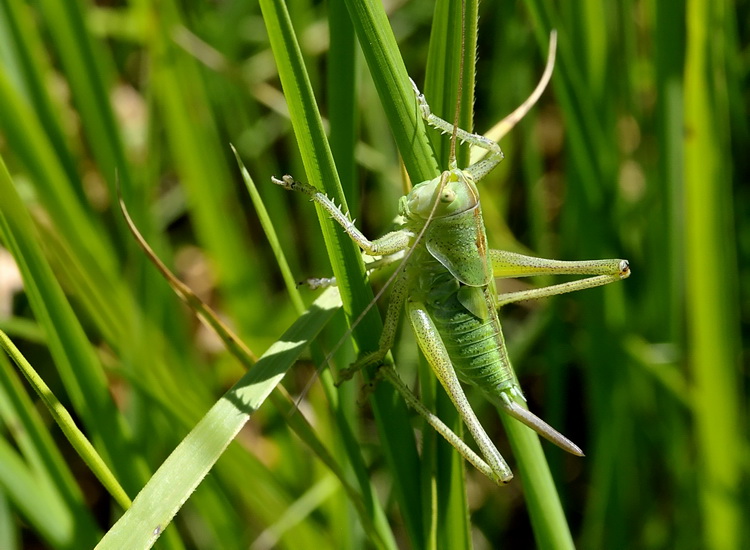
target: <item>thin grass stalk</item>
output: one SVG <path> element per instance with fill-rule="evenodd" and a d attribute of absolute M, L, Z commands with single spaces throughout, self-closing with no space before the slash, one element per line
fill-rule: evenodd
<path fill-rule="evenodd" d="M 425 126 L 417 111 L 413 90 L 409 83 L 409 77 L 386 14 L 381 3 L 370 0 L 347 0 L 347 5 L 365 58 L 404 164 L 412 182 L 426 181 L 439 175 L 440 171 L 425 132 Z"/>
<path fill-rule="evenodd" d="M 43 0 L 39 4 L 49 32 L 60 54 L 59 58 L 67 75 L 72 94 L 102 176 L 107 184 L 112 197 L 115 193 L 115 176 L 117 171 L 124 189 L 131 190 L 131 179 L 119 132 L 110 104 L 107 88 L 113 77 L 112 61 L 106 58 L 106 49 L 99 48 L 88 31 L 80 2 L 58 2 L 54 0 Z M 124 226 L 120 225 L 121 237 L 125 237 Z"/>
<path fill-rule="evenodd" d="M 13 548 L 20 547 L 20 540 L 21 538 L 18 527 L 15 523 L 15 515 L 9 499 L 5 493 L 0 496 L 0 547 L 7 548 Z"/>
<path fill-rule="evenodd" d="M 131 503 L 130 499 L 96 450 L 76 424 L 73 418 L 44 381 L 4 332 L 0 331 L 0 345 L 13 360 L 19 369 L 42 400 L 53 418 L 76 451 L 97 478 L 123 509 L 127 509 Z"/>
<path fill-rule="evenodd" d="M 523 484 L 525 501 L 527 505 L 536 543 L 538 548 L 568 550 L 575 548 L 568 524 L 538 436 L 532 430 L 498 411 L 519 464 L 517 472 Z"/>
<path fill-rule="evenodd" d="M 31 11 L 26 9 L 26 5 L 18 0 L 10 0 L 2 4 L 3 17 L 9 40 L 16 45 L 15 52 L 18 57 L 18 66 L 23 75 L 23 80 L 27 88 L 34 111 L 39 119 L 69 181 L 76 181 L 78 176 L 74 162 L 65 138 L 59 114 L 52 102 L 44 80 L 50 69 L 46 60 L 40 54 L 44 49 L 41 37 L 34 27 L 34 19 Z M 83 188 L 77 187 L 72 190 L 77 196 L 80 202 L 84 202 Z"/>
<path fill-rule="evenodd" d="M 352 23 L 343 0 L 333 0 L 327 9 L 330 41 L 327 62 L 328 67 L 327 76 L 328 117 L 330 125 L 330 145 L 347 202 L 354 217 L 358 216 L 359 208 L 359 190 L 356 175 L 355 148 L 357 138 L 358 114 L 356 74 L 357 74 L 355 33 Z"/>
<path fill-rule="evenodd" d="M 330 44 L 327 56 L 327 72 L 326 76 L 327 108 L 330 130 L 329 142 L 352 218 L 361 218 L 360 188 L 355 155 L 360 116 L 359 111 L 357 72 L 358 68 L 356 39 L 353 25 L 343 0 L 332 0 L 329 4 L 327 11 Z M 325 372 L 321 378 L 323 388 L 337 426 L 335 435 L 339 454 L 348 461 L 360 487 L 368 510 L 381 531 L 389 533 L 389 538 L 381 537 L 394 547 L 395 541 L 370 479 L 357 437 L 361 437 L 361 429 L 355 435 L 358 413 L 355 394 L 356 390 L 351 382 L 335 389 L 330 372 Z M 331 503 L 332 513 L 341 520 L 342 545 L 352 547 L 360 541 L 351 508 L 342 500 Z M 321 345 L 312 350 L 315 363 L 320 364 L 326 355 Z M 343 348 L 334 359 L 340 366 L 350 359 Z M 340 325 L 343 331 L 347 325 L 344 321 Z"/>
<path fill-rule="evenodd" d="M 580 174 L 580 181 L 586 195 L 587 202 L 597 206 L 602 205 L 603 197 L 599 184 L 602 172 L 601 157 L 598 153 L 598 144 L 605 141 L 597 113 L 588 96 L 585 80 L 579 69 L 578 60 L 574 57 L 575 52 L 570 46 L 573 41 L 558 11 L 549 0 L 528 0 L 526 4 L 533 20 L 536 37 L 540 45 L 546 44 L 550 30 L 557 29 L 561 45 L 556 68 L 556 75 L 552 82 L 556 97 L 566 117 L 566 139 L 569 144 L 570 153 Z"/>
<path fill-rule="evenodd" d="M 75 521 L 54 487 L 50 487 L 37 477 L 37 473 L 24 462 L 10 442 L 5 439 L 0 439 L 0 484 L 3 488 L 3 492 L 19 513 L 39 535 L 42 540 L 61 550 L 74 550 L 76 541 L 68 525 Z M 92 540 L 92 533 L 82 534 L 83 539 Z"/>

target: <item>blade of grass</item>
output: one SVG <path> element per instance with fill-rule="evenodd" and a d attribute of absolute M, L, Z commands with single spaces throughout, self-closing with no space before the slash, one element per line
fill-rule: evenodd
<path fill-rule="evenodd" d="M 737 303 L 736 281 L 726 275 L 734 272 L 731 183 L 727 153 L 729 146 L 725 57 L 713 33 L 725 25 L 728 3 L 716 2 L 707 3 L 692 0 L 687 3 L 687 50 L 685 70 L 685 199 L 686 217 L 685 234 L 687 308 L 690 360 L 694 383 L 693 401 L 697 430 L 697 441 L 700 458 L 700 488 L 704 517 L 704 544 L 706 548 L 737 548 L 741 546 L 742 513 L 738 488 L 742 477 L 738 398 L 737 389 L 740 385 L 736 375 L 737 313 L 733 305 Z"/>
<path fill-rule="evenodd" d="M 77 172 L 65 138 L 58 110 L 52 103 L 48 89 L 45 83 L 45 77 L 51 69 L 41 53 L 45 51 L 43 42 L 34 25 L 32 11 L 27 9 L 25 4 L 16 0 L 9 0 L 1 5 L 4 30 L 14 46 L 14 52 L 18 59 L 18 67 L 23 76 L 23 82 L 33 105 L 33 109 L 42 126 L 69 181 L 77 181 Z M 84 202 L 83 188 L 77 187 L 71 190 L 76 193 L 79 201 Z"/>
<path fill-rule="evenodd" d="M 535 432 L 498 410 L 518 463 L 517 472 L 523 484 L 524 495 L 536 542 L 538 548 L 553 549 L 575 549 L 573 541 L 557 491 L 538 436 Z"/>
<path fill-rule="evenodd" d="M 597 144 L 607 141 L 597 112 L 586 87 L 586 80 L 581 73 L 575 50 L 570 46 L 573 42 L 562 18 L 549 0 L 530 0 L 526 3 L 532 17 L 537 40 L 540 45 L 546 44 L 551 30 L 557 28 L 560 44 L 556 74 L 552 84 L 563 111 L 566 115 L 566 138 L 570 144 L 570 153 L 580 174 L 580 181 L 589 203 L 599 206 L 603 199 L 600 183 L 602 178 L 604 160 L 608 157 L 603 155 Z"/>
<path fill-rule="evenodd" d="M 254 314 L 255 308 L 263 308 L 263 303 L 259 296 L 247 293 L 247 287 L 263 286 L 262 279 L 253 247 L 246 242 L 247 224 L 241 213 L 238 199 L 213 115 L 204 77 L 194 59 L 176 45 L 173 38 L 174 33 L 184 26 L 180 10 L 175 2 L 168 0 L 157 5 L 147 5 L 146 10 L 158 30 L 149 34 L 148 49 L 154 64 L 154 96 L 166 129 L 168 144 L 182 182 L 188 193 L 188 205 L 198 237 L 210 253 L 216 266 L 218 280 L 228 307 L 237 324 L 240 337 L 247 340 L 262 323 L 262 319 Z M 123 181 L 123 196 L 128 196 Z"/>
<path fill-rule="evenodd" d="M 257 213 L 260 222 L 263 228 L 280 269 L 288 293 L 298 313 L 304 312 L 304 305 L 298 290 L 297 285 L 287 262 L 286 257 L 278 239 L 273 223 L 263 203 L 262 199 L 254 182 L 239 156 L 239 154 L 235 148 L 231 146 L 242 175 L 242 177 Z"/>
<path fill-rule="evenodd" d="M 19 317 L 0 318 L 0 328 L 11 336 L 15 336 L 28 342 L 42 344 L 45 340 L 42 331 L 37 323 L 28 319 Z"/>
<path fill-rule="evenodd" d="M 381 3 L 373 0 L 347 0 L 347 5 L 362 50 L 383 106 L 404 164 L 413 182 L 420 182 L 434 178 L 440 173 L 421 118 L 418 113 L 413 90 L 409 82 L 409 77 L 386 13 Z"/>
<path fill-rule="evenodd" d="M 0 496 L 0 547 L 11 549 L 21 548 L 19 530 L 14 521 L 14 514 L 8 498 L 3 492 Z"/>
<path fill-rule="evenodd" d="M 330 44 L 327 61 L 329 69 L 327 76 L 328 114 L 330 126 L 330 145 L 338 173 L 342 183 L 344 194 L 348 201 L 353 217 L 357 217 L 359 211 L 359 191 L 356 178 L 355 148 L 357 137 L 358 106 L 356 100 L 356 78 L 357 70 L 356 55 L 357 51 L 353 26 L 343 0 L 334 0 L 329 4 L 328 17 Z"/>
<path fill-rule="evenodd" d="M 316 336 L 340 305 L 337 289 L 328 289 L 313 304 L 260 359 L 253 369 L 244 375 L 208 412 L 166 460 L 134 500 L 133 505 L 96 546 L 101 550 L 127 548 L 150 548 L 159 537 L 177 512 L 214 465 L 243 426 L 269 395 L 311 340 Z"/>
<path fill-rule="evenodd" d="M 42 537 L 56 547 L 72 550 L 79 548 L 81 543 L 90 545 L 95 539 L 92 532 L 81 533 L 81 540 L 77 542 L 72 531 L 74 520 L 64 501 L 46 485 L 36 478 L 34 474 L 5 439 L 0 439 L 0 486 L 23 515 Z"/>
<path fill-rule="evenodd" d="M 68 77 L 68 82 L 91 148 L 102 176 L 107 183 L 110 194 L 114 197 L 115 186 L 114 177 L 117 172 L 125 190 L 132 189 L 131 179 L 121 141 L 121 135 L 114 118 L 107 89 L 113 78 L 113 70 L 107 48 L 95 43 L 87 28 L 81 4 L 77 2 L 58 2 L 54 0 L 43 0 L 38 4 L 47 23 L 47 28 L 59 54 L 59 58 Z M 124 229 L 121 225 L 121 238 L 125 238 Z"/>

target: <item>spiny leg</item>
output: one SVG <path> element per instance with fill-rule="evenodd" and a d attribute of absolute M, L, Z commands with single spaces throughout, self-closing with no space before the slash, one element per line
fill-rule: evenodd
<path fill-rule="evenodd" d="M 445 346 L 433 322 L 422 303 L 416 302 L 408 302 L 407 307 L 408 315 L 415 333 L 416 338 L 421 349 L 441 384 L 446 391 L 473 437 L 492 472 L 491 478 L 500 483 L 507 483 L 514 477 L 507 464 L 483 428 L 466 397 L 456 374 Z"/>
<path fill-rule="evenodd" d="M 340 371 L 338 384 L 351 378 L 353 374 L 362 369 L 382 362 L 386 355 L 393 345 L 398 327 L 398 323 L 402 307 L 406 299 L 408 291 L 408 273 L 403 273 L 394 281 L 384 323 L 383 330 L 380 338 L 378 350 L 369 353 L 363 356 L 347 368 Z"/>
<path fill-rule="evenodd" d="M 621 280 L 629 277 L 630 273 L 629 263 L 625 260 L 615 259 L 580 261 L 560 261 L 533 257 L 500 250 L 490 250 L 490 258 L 494 276 L 501 278 L 515 278 L 539 275 L 564 275 L 568 274 L 591 275 L 591 277 L 545 287 L 510 293 L 500 294 L 497 300 L 497 307 L 519 301 L 536 299 L 600 286 Z"/>
<path fill-rule="evenodd" d="M 490 258 L 494 276 L 499 278 L 522 277 L 538 275 L 552 275 L 575 274 L 592 276 L 584 279 L 525 291 L 501 294 L 496 299 L 498 308 L 509 303 L 525 300 L 535 299 L 600 286 L 626 278 L 631 274 L 627 260 L 616 259 L 581 261 L 559 261 L 533 257 L 500 250 L 490 250 Z M 509 414 L 561 448 L 576 455 L 583 456 L 581 449 L 545 422 L 519 404 L 514 398 L 511 392 L 501 392 L 498 404 Z"/>
<path fill-rule="evenodd" d="M 404 398 L 407 403 L 419 414 L 441 435 L 468 461 L 487 477 L 503 484 L 509 482 L 510 478 L 498 480 L 497 476 L 491 467 L 481 458 L 454 432 L 423 404 L 402 380 L 395 369 L 389 366 L 384 366 L 380 371 Z"/>
<path fill-rule="evenodd" d="M 550 44 L 547 62 L 544 72 L 537 86 L 530 96 L 515 110 L 492 128 L 489 133 L 498 141 L 508 133 L 528 112 L 535 105 L 551 79 L 555 61 L 557 38 L 556 30 L 550 33 Z M 475 181 L 479 181 L 495 167 L 504 157 L 498 143 L 487 137 L 469 132 L 457 127 L 456 132 L 457 138 L 464 142 L 477 146 L 487 152 L 477 158 L 479 159 L 464 170 L 472 175 Z M 427 124 L 445 133 L 451 133 L 454 129 L 451 123 L 433 114 L 424 96 L 419 90 L 414 81 L 410 80 L 416 95 L 421 115 Z M 449 169 L 458 168 L 454 163 Z"/>
<path fill-rule="evenodd" d="M 360 247 L 367 253 L 373 256 L 386 256 L 404 250 L 409 247 L 415 235 L 407 230 L 400 230 L 389 233 L 373 241 L 364 236 L 354 224 L 354 220 L 352 220 L 324 194 L 309 184 L 297 181 L 289 175 L 285 175 L 281 180 L 271 177 L 272 182 L 283 187 L 288 190 L 298 191 L 307 195 L 327 211 L 331 216 Z"/>
<path fill-rule="evenodd" d="M 488 155 L 484 159 L 465 169 L 474 177 L 475 181 L 479 180 L 492 170 L 497 164 L 503 160 L 504 156 L 498 144 L 486 137 L 458 128 L 456 130 L 456 137 L 462 142 L 479 147 L 487 151 Z M 414 89 L 420 111 L 422 117 L 428 125 L 445 133 L 451 133 L 454 129 L 452 123 L 438 117 L 432 113 L 424 95 L 419 90 L 413 80 L 410 80 Z M 453 159 L 450 170 L 457 168 Z"/>

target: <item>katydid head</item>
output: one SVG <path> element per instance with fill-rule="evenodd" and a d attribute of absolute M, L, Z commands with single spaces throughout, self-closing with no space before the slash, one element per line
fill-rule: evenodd
<path fill-rule="evenodd" d="M 475 207 L 479 202 L 479 194 L 473 176 L 467 172 L 456 168 L 444 172 L 438 177 L 414 186 L 407 196 L 403 197 L 400 206 L 401 214 L 408 219 L 424 221 L 431 217 L 440 218 L 462 213 Z"/>

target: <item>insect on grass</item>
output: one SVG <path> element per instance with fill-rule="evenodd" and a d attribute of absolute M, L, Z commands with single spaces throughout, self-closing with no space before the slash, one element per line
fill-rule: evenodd
<path fill-rule="evenodd" d="M 545 297 L 603 285 L 629 277 L 628 261 L 617 259 L 569 262 L 538 258 L 489 248 L 481 208 L 478 184 L 504 157 L 497 142 L 459 128 L 433 114 L 426 99 L 412 82 L 420 115 L 430 127 L 453 135 L 449 167 L 438 177 L 417 184 L 400 200 L 399 211 L 404 220 L 402 227 L 373 241 L 364 236 L 346 214 L 314 187 L 287 176 L 271 181 L 287 189 L 302 192 L 323 207 L 366 254 L 380 258 L 372 270 L 405 258 L 393 277 L 391 296 L 378 349 L 364 354 L 353 365 L 341 372 L 341 378 L 346 379 L 362 368 L 376 366 L 414 408 L 469 461 L 498 484 L 508 483 L 514 475 L 480 423 L 465 395 L 461 383 L 472 384 L 503 411 L 566 451 L 579 456 L 584 455 L 578 446 L 526 408 L 524 398 L 505 346 L 498 310 L 506 304 Z M 391 364 L 384 364 L 385 357 L 393 345 L 402 309 L 406 313 L 420 348 L 460 415 L 480 450 L 481 458 L 428 410 L 402 381 Z M 585 275 L 583 279 L 524 291 L 498 294 L 494 279 L 563 274 Z M 554 62 L 556 35 L 552 33 L 547 66 L 539 85 L 524 103 L 501 122 L 504 136 L 523 117 L 536 102 L 550 79 Z M 487 151 L 485 157 L 465 168 L 458 168 L 455 155 L 456 139 Z M 317 285 L 334 284 L 335 279 L 316 280 Z"/>

